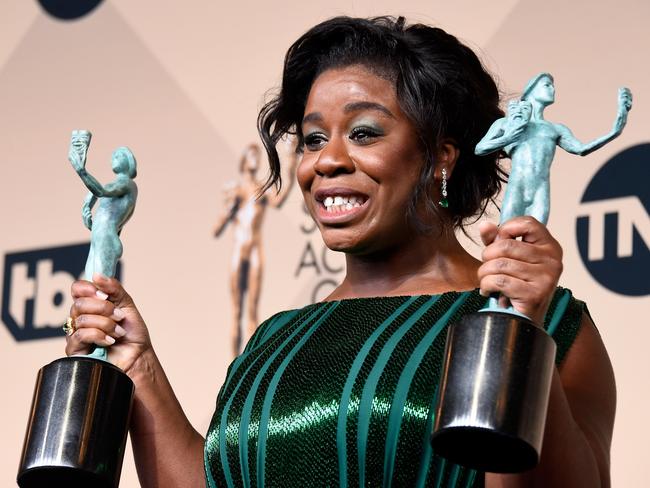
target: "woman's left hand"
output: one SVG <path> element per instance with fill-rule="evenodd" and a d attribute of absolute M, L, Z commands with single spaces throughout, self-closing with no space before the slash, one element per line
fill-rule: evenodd
<path fill-rule="evenodd" d="M 487 296 L 496 291 L 507 297 L 514 308 L 541 326 L 562 271 L 562 248 L 549 232 L 547 228 L 533 217 L 523 216 L 511 219 L 498 227 L 492 223 L 483 223 L 480 227 L 481 238 L 486 247 L 482 254 L 483 263 L 478 270 L 481 294 Z"/>

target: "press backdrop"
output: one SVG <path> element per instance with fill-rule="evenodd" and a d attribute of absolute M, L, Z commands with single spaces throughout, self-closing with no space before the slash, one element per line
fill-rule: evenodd
<path fill-rule="evenodd" d="M 650 5 L 646 0 L 589 1 L 581 0 L 418 1 L 351 0 L 254 2 L 97 0 L 87 1 L 3 0 L 0 4 L 0 268 L 2 275 L 2 320 L 0 334 L 0 486 L 13 486 L 37 369 L 63 354 L 64 338 L 59 328 L 70 305 L 66 290 L 83 265 L 77 245 L 89 242 L 79 214 L 85 190 L 67 161 L 69 134 L 76 127 L 94 132 L 87 168 L 104 182 L 110 180 L 110 152 L 120 145 L 130 146 L 138 159 L 140 196 L 135 214 L 125 229 L 121 278 L 145 316 L 156 348 L 186 413 L 200 432 L 206 431 L 230 357 L 231 306 L 227 284 L 234 237 L 231 229 L 217 240 L 210 233 L 224 203 L 223 188 L 237 178 L 241 150 L 257 139 L 254 119 L 267 91 L 278 85 L 283 56 L 289 44 L 314 23 L 339 14 L 360 16 L 395 14 L 443 27 L 473 46 L 496 76 L 505 95 L 515 95 L 532 75 L 544 70 L 555 74 L 558 102 L 547 110 L 547 118 L 567 124 L 583 141 L 606 133 L 614 122 L 618 85 L 630 86 L 635 98 L 627 129 L 619 139 L 585 159 L 559 152 L 553 166 L 550 229 L 563 245 L 565 270 L 561 282 L 587 301 L 609 351 L 617 377 L 618 407 L 612 459 L 614 487 L 650 486 L 647 462 L 650 353 L 650 296 L 650 184 L 650 72 L 648 60 Z M 342 257 L 327 253 L 303 209 L 295 187 L 282 209 L 268 209 L 262 232 L 266 259 L 259 317 L 322 298 L 342 276 Z M 131 454 L 127 453 L 122 484 L 125 488 L 138 486 Z M 474 254 L 478 246 L 467 242 Z"/>

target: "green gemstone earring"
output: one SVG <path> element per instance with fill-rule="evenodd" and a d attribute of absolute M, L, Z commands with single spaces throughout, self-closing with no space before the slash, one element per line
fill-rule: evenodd
<path fill-rule="evenodd" d="M 440 206 L 444 208 L 448 208 L 449 204 L 447 198 L 448 193 L 447 192 L 447 175 L 446 168 L 442 168 L 442 186 L 441 191 L 442 199 L 438 202 Z"/>

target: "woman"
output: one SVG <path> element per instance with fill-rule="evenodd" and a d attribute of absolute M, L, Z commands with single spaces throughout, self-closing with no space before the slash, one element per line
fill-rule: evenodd
<path fill-rule="evenodd" d="M 486 202 L 499 191 L 500 179 L 496 158 L 475 156 L 472 148 L 500 115 L 497 88 L 472 51 L 441 30 L 389 18 L 363 19 L 335 18 L 313 27 L 288 50 L 280 94 L 263 108 L 258 124 L 271 164 L 270 185 L 279 181 L 280 166 L 274 146 L 286 132 L 295 131 L 304 154 L 296 175 L 307 205 L 329 248 L 346 253 L 346 278 L 325 302 L 277 314 L 260 326 L 241 356 L 231 365 L 205 442 L 186 420 L 151 346 L 144 323 L 131 299 L 117 282 L 99 277 L 74 283 L 72 313 L 79 329 L 68 339 L 67 354 L 83 353 L 93 344 L 105 345 L 125 331 L 110 352 L 112 361 L 126 371 L 137 385 L 131 435 L 142 486 L 273 486 L 481 486 L 607 486 L 615 397 L 613 374 L 604 347 L 582 304 L 556 285 L 561 271 L 561 247 L 542 225 L 527 216 L 500 225 L 485 224 L 480 231 L 486 246 L 481 264 L 464 251 L 454 236 L 454 229 L 484 209 Z M 553 381 L 542 458 L 538 468 L 522 475 L 485 475 L 447 463 L 430 451 L 429 437 L 446 327 L 463 314 L 478 310 L 493 291 L 509 296 L 514 307 L 554 333 L 559 350 Z"/>

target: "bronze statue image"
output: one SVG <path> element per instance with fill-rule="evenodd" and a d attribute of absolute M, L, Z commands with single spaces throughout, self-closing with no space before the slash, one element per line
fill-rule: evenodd
<path fill-rule="evenodd" d="M 232 312 L 232 350 L 234 356 L 238 355 L 242 344 L 246 343 L 257 327 L 258 323 L 258 306 L 263 275 L 264 263 L 262 228 L 267 207 L 280 208 L 286 200 L 293 185 L 294 175 L 298 160 L 295 137 L 287 137 L 278 142 L 278 151 L 289 172 L 287 183 L 277 192 L 270 190 L 260 193 L 263 182 L 257 179 L 257 173 L 261 160 L 261 148 L 256 144 L 249 144 L 243 152 L 239 165 L 240 179 L 224 186 L 224 207 L 214 227 L 214 237 L 220 237 L 229 225 L 234 228 L 234 248 L 231 260 L 230 281 Z M 241 326 L 244 310 L 246 315 L 245 327 Z"/>

